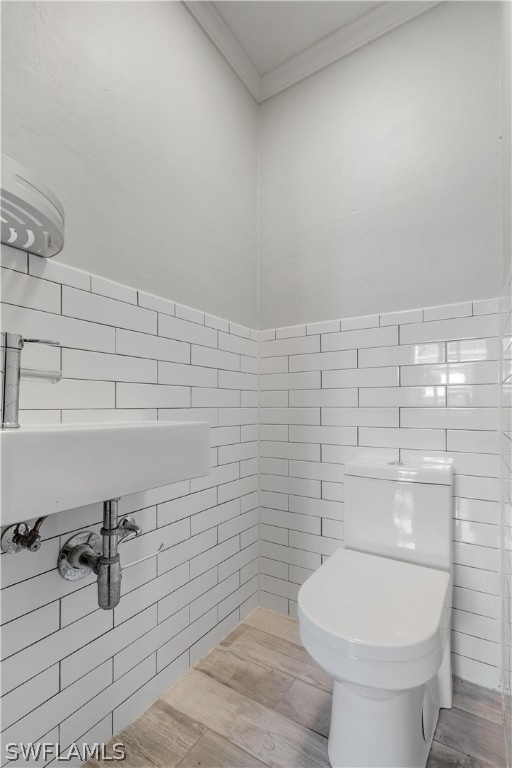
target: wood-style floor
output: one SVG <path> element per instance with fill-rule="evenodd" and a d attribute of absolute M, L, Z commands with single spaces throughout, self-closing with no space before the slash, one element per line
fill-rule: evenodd
<path fill-rule="evenodd" d="M 125 743 L 127 768 L 248 768 L 253 765 L 284 768 L 328 768 L 327 737 L 329 732 L 332 684 L 330 678 L 314 663 L 301 645 L 296 620 L 263 609 L 258 609 L 170 689 L 133 724 L 114 739 Z M 484 768 L 505 766 L 503 721 L 499 694 L 456 679 L 454 680 L 454 709 L 441 711 L 427 768 Z"/>

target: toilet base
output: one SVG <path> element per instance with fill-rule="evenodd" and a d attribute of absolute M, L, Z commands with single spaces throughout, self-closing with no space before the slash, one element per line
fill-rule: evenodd
<path fill-rule="evenodd" d="M 439 698 L 438 681 L 437 677 L 428 684 L 406 691 L 386 691 L 364 688 L 336 681 L 334 682 L 331 724 L 328 747 L 330 763 L 335 768 L 425 768 L 439 712 Z"/>
<path fill-rule="evenodd" d="M 330 733 L 328 743 L 329 758 L 332 768 L 425 768 L 438 718 L 440 708 L 452 708 L 452 675 L 449 630 L 445 630 L 442 662 L 436 676 L 426 684 L 413 689 L 402 691 L 390 691 L 374 689 L 334 680 Z"/>

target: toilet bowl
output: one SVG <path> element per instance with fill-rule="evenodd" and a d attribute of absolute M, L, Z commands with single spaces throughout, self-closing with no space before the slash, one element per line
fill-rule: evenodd
<path fill-rule="evenodd" d="M 329 757 L 333 768 L 423 767 L 426 763 L 440 707 L 451 707 L 451 674 L 449 632 L 451 608 L 451 557 L 450 532 L 452 477 L 450 467 L 420 467 L 348 465 L 346 469 L 345 545 L 357 543 L 357 548 L 340 548 L 302 585 L 298 598 L 298 614 L 301 639 L 310 656 L 334 679 L 333 699 L 329 740 Z"/>

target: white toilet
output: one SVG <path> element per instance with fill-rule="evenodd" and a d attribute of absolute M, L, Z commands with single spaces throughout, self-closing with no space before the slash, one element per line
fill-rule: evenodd
<path fill-rule="evenodd" d="M 301 587 L 297 601 L 301 640 L 313 659 L 334 678 L 334 686 L 328 754 L 333 768 L 423 768 L 426 763 L 440 707 L 452 707 L 450 632 L 452 592 L 451 565 L 452 470 L 450 464 L 438 462 L 414 467 L 400 464 L 347 464 L 345 469 L 344 544 Z"/>

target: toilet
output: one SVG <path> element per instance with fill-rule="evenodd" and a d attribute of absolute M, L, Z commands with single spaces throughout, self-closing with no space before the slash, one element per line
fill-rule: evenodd
<path fill-rule="evenodd" d="M 434 462 L 419 465 L 354 463 L 345 466 L 344 547 L 336 550 L 302 586 L 298 596 L 298 615 L 301 640 L 312 658 L 333 678 L 333 698 L 328 749 L 332 768 L 425 768 L 440 708 L 452 707 L 450 636 L 452 592 L 451 520 L 453 475 L 450 463 Z"/>

